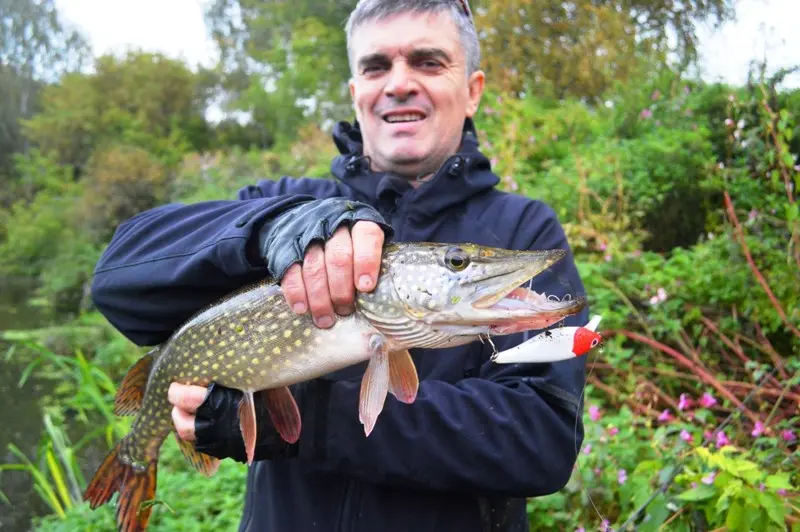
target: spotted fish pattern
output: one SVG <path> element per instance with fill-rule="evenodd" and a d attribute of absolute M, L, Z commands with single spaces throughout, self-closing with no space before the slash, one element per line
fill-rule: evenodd
<path fill-rule="evenodd" d="M 581 310 L 586 303 L 580 298 L 543 307 L 525 303 L 526 297 L 516 294 L 517 287 L 564 257 L 565 251 L 512 251 L 466 244 L 406 243 L 385 246 L 378 282 L 374 292 L 357 294 L 355 313 L 338 319 L 330 329 L 317 329 L 309 314 L 297 315 L 291 311 L 278 284 L 269 279 L 231 294 L 188 319 L 168 341 L 152 350 L 132 367 L 121 384 L 115 400 L 115 414 L 136 416 L 131 430 L 105 458 L 84 495 L 93 509 L 120 492 L 117 514 L 118 530 L 146 530 L 151 509 L 138 510 L 141 502 L 155 496 L 158 455 L 163 441 L 173 430 L 168 392 L 171 382 L 206 386 L 212 382 L 244 392 L 238 414 L 249 463 L 252 459 L 256 434 L 254 392 L 261 391 L 274 426 L 286 441 L 296 441 L 300 432 L 300 415 L 288 387 L 367 360 L 357 412 L 368 437 L 389 393 L 404 403 L 413 403 L 418 386 L 417 373 L 407 349 L 448 347 L 472 342 L 500 327 L 547 315 L 546 323 Z M 178 439 L 182 451 L 195 469 L 210 476 L 218 469 L 218 460 L 197 452 L 191 444 Z"/>

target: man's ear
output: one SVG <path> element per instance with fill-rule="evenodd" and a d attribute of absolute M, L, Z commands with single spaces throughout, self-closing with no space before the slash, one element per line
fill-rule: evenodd
<path fill-rule="evenodd" d="M 478 109 L 485 86 L 485 72 L 478 70 L 471 74 L 468 80 L 468 87 L 469 93 L 466 112 L 467 117 L 472 118 Z"/>

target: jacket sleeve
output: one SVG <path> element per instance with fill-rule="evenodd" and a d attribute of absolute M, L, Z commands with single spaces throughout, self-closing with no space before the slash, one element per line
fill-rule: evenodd
<path fill-rule="evenodd" d="M 423 489 L 457 491 L 524 497 L 554 493 L 567 484 L 583 439 L 581 391 L 585 380 L 585 357 L 557 363 L 499 365 L 488 361 L 492 346 L 484 345 L 480 370 L 476 376 L 453 383 L 427 379 L 421 381 L 416 401 L 411 405 L 402 404 L 390 395 L 372 433 L 366 439 L 357 415 L 360 381 L 318 381 L 306 399 L 304 423 L 311 430 L 300 439 L 300 458 L 306 458 L 314 470 L 346 474 L 368 482 Z M 549 209 L 547 220 L 536 220 L 541 229 L 527 245 L 530 249 L 569 248 L 563 230 Z M 577 293 L 584 291 L 571 254 L 560 263 L 563 269 L 558 277 L 544 278 L 533 289 L 553 293 L 558 291 L 555 284 L 567 277 Z M 522 334 L 493 338 L 497 351 L 506 349 L 525 339 Z M 586 309 L 580 315 L 567 318 L 566 324 L 586 324 L 588 313 Z"/>
<path fill-rule="evenodd" d="M 297 204 L 331 192 L 321 180 L 296 180 L 286 178 L 278 181 L 262 181 L 257 185 L 240 190 L 238 200 L 208 201 L 188 205 L 176 203 L 166 205 L 143 212 L 121 224 L 96 265 L 92 283 L 92 296 L 95 306 L 115 328 L 137 345 L 154 345 L 165 341 L 176 328 L 192 315 L 223 295 L 269 274 L 267 267 L 258 255 L 256 234 L 262 226 Z M 314 186 L 315 181 L 324 187 Z"/>

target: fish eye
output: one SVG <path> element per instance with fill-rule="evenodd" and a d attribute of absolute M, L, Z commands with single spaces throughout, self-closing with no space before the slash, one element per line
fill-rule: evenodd
<path fill-rule="evenodd" d="M 462 271 L 467 267 L 470 261 L 468 255 L 460 248 L 450 248 L 445 255 L 445 263 L 447 267 L 455 271 Z"/>

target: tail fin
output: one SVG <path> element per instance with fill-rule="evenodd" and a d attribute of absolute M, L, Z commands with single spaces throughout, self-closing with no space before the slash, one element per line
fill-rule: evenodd
<path fill-rule="evenodd" d="M 154 500 L 157 480 L 157 461 L 150 462 L 145 469 L 140 471 L 132 466 L 121 461 L 118 456 L 122 441 L 106 456 L 95 474 L 84 495 L 84 501 L 88 501 L 92 510 L 108 502 L 116 491 L 120 492 L 117 509 L 117 526 L 119 532 L 142 532 L 146 530 L 152 509 L 150 505 L 140 509 L 141 502 Z"/>

